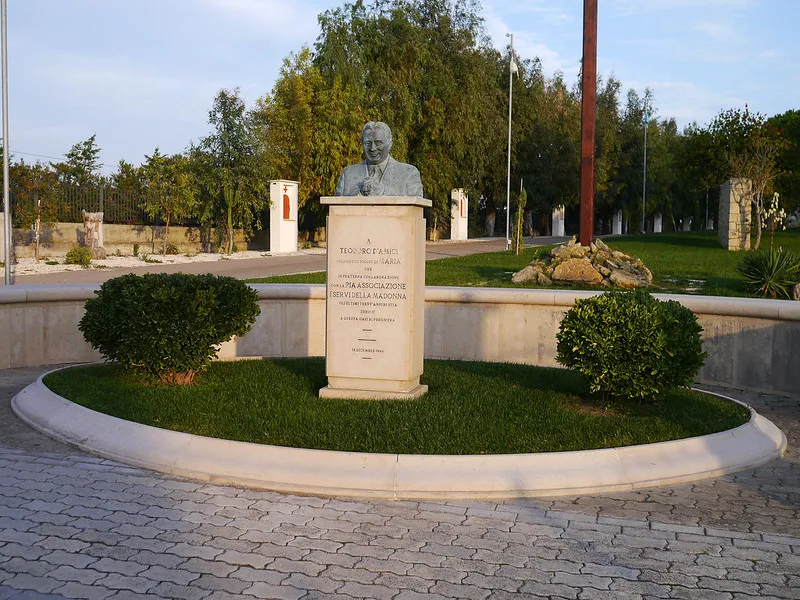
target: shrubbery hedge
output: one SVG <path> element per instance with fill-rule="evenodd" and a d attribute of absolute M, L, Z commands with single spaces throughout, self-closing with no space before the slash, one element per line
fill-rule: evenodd
<path fill-rule="evenodd" d="M 236 335 L 241 336 L 248 332 L 260 312 L 257 292 L 235 278 L 209 275 L 163 274 L 146 274 L 142 276 L 129 274 L 106 281 L 95 297 L 85 303 L 85 314 L 78 325 L 85 339 L 107 359 L 116 361 L 127 367 L 140 369 L 155 376 L 160 383 L 191 383 L 196 373 L 206 367 L 216 353 L 216 346 Z"/>
<path fill-rule="evenodd" d="M 668 389 L 691 384 L 707 355 L 702 349 L 700 334 L 702 330 L 693 312 L 675 301 L 659 301 L 645 291 L 633 292 L 615 291 L 577 301 L 561 322 L 557 338 L 558 362 L 581 373 L 587 381 L 591 392 L 612 399 L 649 399 Z"/>

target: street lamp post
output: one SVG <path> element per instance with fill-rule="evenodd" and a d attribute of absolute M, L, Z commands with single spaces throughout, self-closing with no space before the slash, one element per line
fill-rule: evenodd
<path fill-rule="evenodd" d="M 9 160 L 8 127 L 8 97 L 7 74 L 7 11 L 6 0 L 0 0 L 0 34 L 2 38 L 2 118 L 3 140 L 3 198 L 4 220 L 4 279 L 5 285 L 11 285 L 11 238 L 12 234 L 9 189 Z"/>
<path fill-rule="evenodd" d="M 510 52 L 509 75 L 509 98 L 508 121 L 507 183 L 506 223 L 506 250 L 510 249 L 510 177 L 511 155 L 511 132 L 512 106 L 513 74 L 518 69 L 514 59 L 513 40 L 513 33 L 507 34 L 510 39 Z"/>
<path fill-rule="evenodd" d="M 647 165 L 647 141 L 648 119 L 648 113 L 647 100 L 645 97 L 644 108 L 644 155 L 643 162 L 644 164 L 643 169 L 642 204 L 641 233 L 645 234 L 645 211 L 646 189 Z"/>

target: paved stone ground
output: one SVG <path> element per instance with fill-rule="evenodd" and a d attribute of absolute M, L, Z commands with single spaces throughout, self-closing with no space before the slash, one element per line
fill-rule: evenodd
<path fill-rule="evenodd" d="M 799 599 L 800 593 L 800 462 L 794 449 L 800 438 L 800 399 L 738 394 L 783 428 L 791 444 L 786 457 L 751 471 L 691 485 L 606 495 L 496 502 L 404 502 L 347 500 L 296 496 L 185 481 L 94 457 L 34 433 L 14 417 L 9 408 L 10 397 L 45 369 L 28 368 L 0 371 L 0 599 L 89 598 L 167 598 L 221 600 L 231 598 L 345 599 L 362 598 L 394 600 L 552 598 L 599 600 L 608 599 L 671 598 L 723 600 L 767 598 Z"/>

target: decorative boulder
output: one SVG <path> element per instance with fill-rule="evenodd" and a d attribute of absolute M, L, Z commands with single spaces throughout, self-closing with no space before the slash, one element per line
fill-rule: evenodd
<path fill-rule="evenodd" d="M 553 279 L 559 281 L 578 282 L 593 285 L 599 284 L 603 280 L 603 276 L 595 269 L 587 258 L 571 258 L 555 266 L 553 273 Z"/>
<path fill-rule="evenodd" d="M 632 289 L 650 286 L 653 280 L 652 274 L 640 259 L 609 248 L 602 240 L 598 239 L 588 247 L 582 245 L 573 238 L 570 242 L 553 248 L 548 259 L 536 259 L 512 277 L 512 282 L 517 283 L 531 282 L 542 285 L 550 285 L 553 279 L 562 282 L 570 282 L 614 288 Z"/>

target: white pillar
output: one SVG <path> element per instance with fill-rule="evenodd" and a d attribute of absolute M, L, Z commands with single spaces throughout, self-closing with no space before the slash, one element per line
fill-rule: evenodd
<path fill-rule="evenodd" d="M 622 231 L 623 219 L 622 210 L 619 210 L 614 213 L 612 223 L 612 235 L 621 235 Z"/>
<path fill-rule="evenodd" d="M 558 206 L 553 210 L 552 215 L 552 227 L 551 231 L 553 236 L 561 237 L 565 237 L 565 233 L 564 216 L 565 210 L 564 206 Z"/>
<path fill-rule="evenodd" d="M 661 233 L 662 231 L 662 214 L 658 213 L 654 215 L 653 228 L 653 233 Z"/>
<path fill-rule="evenodd" d="M 271 181 L 270 188 L 270 252 L 275 253 L 285 253 L 296 252 L 298 248 L 298 182 L 282 180 Z"/>
<path fill-rule="evenodd" d="M 465 190 L 459 188 L 451 190 L 451 239 L 456 240 L 468 240 L 468 197 Z"/>
<path fill-rule="evenodd" d="M 714 219 L 710 217 L 709 217 L 706 225 L 706 229 L 709 230 L 713 230 L 714 228 Z"/>

